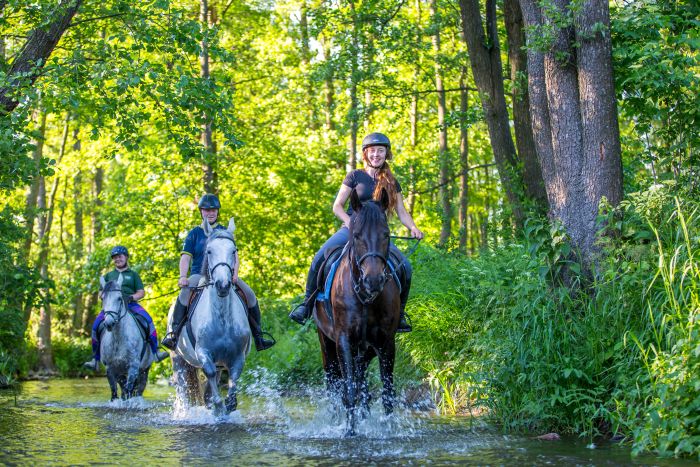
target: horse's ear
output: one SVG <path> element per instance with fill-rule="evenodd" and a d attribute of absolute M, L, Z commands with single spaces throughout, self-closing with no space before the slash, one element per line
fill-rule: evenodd
<path fill-rule="evenodd" d="M 228 231 L 233 235 L 235 231 L 235 224 L 233 216 L 232 218 L 230 218 L 228 226 Z"/>
<path fill-rule="evenodd" d="M 104 276 L 100 276 L 100 290 L 103 290 L 106 284 L 106 282 Z"/>
<path fill-rule="evenodd" d="M 388 209 L 390 203 L 388 191 L 387 193 L 386 189 L 382 188 L 381 190 L 381 194 L 379 202 L 381 207 L 384 212 Z"/>
<path fill-rule="evenodd" d="M 207 219 L 204 219 L 203 225 L 203 229 L 206 236 L 208 237 L 211 233 L 213 230 Z"/>
<path fill-rule="evenodd" d="M 362 208 L 362 204 L 356 190 L 354 189 L 353 189 L 350 196 L 350 203 L 353 211 L 355 212 L 359 212 Z"/>

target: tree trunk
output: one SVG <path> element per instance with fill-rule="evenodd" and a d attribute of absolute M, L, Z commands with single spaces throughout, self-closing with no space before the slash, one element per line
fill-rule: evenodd
<path fill-rule="evenodd" d="M 528 50 L 529 91 L 531 98 L 533 132 L 540 157 L 550 208 L 550 217 L 561 222 L 576 249 L 580 254 L 586 270 L 591 272 L 599 253 L 594 243 L 600 226 L 597 221 L 600 201 L 604 198 L 614 207 L 622 199 L 622 173 L 619 134 L 612 68 L 608 4 L 600 0 L 584 0 L 573 24 L 565 28 L 556 26 L 554 19 L 546 17 L 535 0 L 521 0 L 521 8 L 527 29 L 534 39 L 543 25 L 555 31 L 553 43 L 544 53 L 534 50 Z M 557 17 L 567 14 L 572 5 L 569 0 L 556 0 L 553 5 Z"/>
<path fill-rule="evenodd" d="M 41 161 L 43 154 L 47 115 L 45 111 L 39 110 L 39 126 L 36 139 L 32 142 L 34 146 L 33 156 L 34 168 L 34 172 L 31 185 L 27 193 L 25 206 L 26 234 L 23 250 L 23 258 L 28 261 L 30 256 L 32 243 L 34 236 L 34 224 L 36 216 L 37 198 L 39 190 Z"/>
<path fill-rule="evenodd" d="M 451 192 L 449 184 L 451 174 L 447 138 L 447 128 L 445 120 L 446 114 L 446 101 L 443 83 L 442 70 L 440 62 L 441 45 L 440 40 L 440 18 L 438 13 L 436 0 L 431 0 L 430 11 L 434 26 L 434 33 L 432 37 L 433 47 L 435 54 L 435 72 L 436 88 L 438 99 L 438 124 L 440 129 L 439 138 L 439 150 L 438 155 L 440 171 L 439 178 L 440 187 L 439 190 L 442 209 L 442 217 L 441 230 L 438 245 L 444 247 L 447 243 L 451 234 L 452 207 L 451 204 Z"/>
<path fill-rule="evenodd" d="M 468 137 L 468 124 L 467 120 L 468 104 L 468 90 L 466 85 L 467 71 L 463 66 L 460 78 L 460 172 L 460 189 L 459 198 L 460 202 L 459 213 L 459 249 L 463 252 L 467 252 L 468 226 L 468 210 L 469 192 L 468 187 L 469 171 L 469 163 L 468 152 L 469 148 Z"/>
<path fill-rule="evenodd" d="M 79 264 L 83 254 L 84 231 L 83 218 L 82 171 L 79 169 L 73 180 L 73 188 L 74 228 L 75 230 L 71 247 L 72 258 L 75 265 Z M 73 314 L 71 328 L 71 335 L 79 335 L 82 331 L 82 322 L 84 311 L 84 297 L 81 292 L 77 292 L 74 296 L 73 301 Z M 80 150 L 81 144 L 79 138 L 79 129 L 75 128 L 73 134 L 74 141 L 73 150 L 77 152 Z"/>
<path fill-rule="evenodd" d="M 95 245 L 101 236 L 102 228 L 102 221 L 101 219 L 103 202 L 101 198 L 101 194 L 103 190 L 104 171 L 101 167 L 97 167 L 94 174 L 93 193 L 94 198 L 92 216 L 92 229 L 90 245 L 89 247 L 91 252 L 95 252 Z M 95 309 L 98 302 L 98 295 L 96 290 L 88 296 L 86 305 L 83 312 L 82 327 L 83 333 L 90 335 L 92 324 L 96 316 Z"/>
<path fill-rule="evenodd" d="M 216 170 L 216 159 L 217 157 L 215 144 L 213 140 L 212 122 L 213 117 L 205 113 L 204 118 L 205 122 L 202 127 L 201 139 L 204 147 L 203 182 L 203 188 L 206 193 L 218 193 L 218 182 Z M 201 42 L 200 65 L 200 76 L 206 80 L 210 79 L 209 59 L 208 44 L 205 35 Z M 204 30 L 208 31 L 210 26 L 208 0 L 200 0 L 200 21 Z"/>
<path fill-rule="evenodd" d="M 8 113 L 12 112 L 18 104 L 20 96 L 16 94 L 17 90 L 27 86 L 31 86 L 40 75 L 43 67 L 63 34 L 69 26 L 72 19 L 80 7 L 82 0 L 60 0 L 49 23 L 38 27 L 30 33 L 18 56 L 14 60 L 7 76 L 6 84 L 0 88 L 0 109 Z"/>
<path fill-rule="evenodd" d="M 324 73 L 325 77 L 324 82 L 325 104 L 325 124 L 327 132 L 329 132 L 335 129 L 333 117 L 334 105 L 334 85 L 333 81 L 334 77 L 332 62 L 331 60 L 332 56 L 331 54 L 330 39 L 323 37 L 322 40 L 322 49 L 324 53 L 324 60 L 326 61 L 326 65 L 324 68 Z"/>
<path fill-rule="evenodd" d="M 479 93 L 494 155 L 497 165 L 501 183 L 511 206 L 517 226 L 522 226 L 524 219 L 521 196 L 521 177 L 517 167 L 518 163 L 514 144 L 510 132 L 509 117 L 505 99 L 499 41 L 497 32 L 495 0 L 486 0 L 486 34 L 481 19 L 482 17 L 478 0 L 459 0 L 462 23 L 463 37 L 468 49 L 472 73 Z"/>
<path fill-rule="evenodd" d="M 300 21 L 301 45 L 301 59 L 303 68 L 303 72 L 306 77 L 305 85 L 306 97 L 309 103 L 308 120 L 308 125 L 311 130 L 318 130 L 318 125 L 316 111 L 316 97 L 315 88 L 311 79 L 311 63 L 312 54 L 310 50 L 308 23 L 308 7 L 305 0 L 301 5 Z"/>
<path fill-rule="evenodd" d="M 357 95 L 358 89 L 359 72 L 358 57 L 360 52 L 359 41 L 359 28 L 357 15 L 354 0 L 349 1 L 352 17 L 352 36 L 350 54 L 351 66 L 350 87 L 349 91 L 350 97 L 350 107 L 348 113 L 350 132 L 348 143 L 348 157 L 346 166 L 346 170 L 349 172 L 355 169 L 357 165 L 357 137 L 359 122 L 359 100 Z"/>
<path fill-rule="evenodd" d="M 517 0 L 504 0 L 504 20 L 506 28 L 508 44 L 508 53 L 512 86 L 513 117 L 517 150 L 522 166 L 522 176 L 525 193 L 529 199 L 533 201 L 540 212 L 544 213 L 547 208 L 547 198 L 533 135 L 530 114 L 530 106 L 527 85 L 527 57 L 525 49 L 525 38 L 522 14 Z"/>

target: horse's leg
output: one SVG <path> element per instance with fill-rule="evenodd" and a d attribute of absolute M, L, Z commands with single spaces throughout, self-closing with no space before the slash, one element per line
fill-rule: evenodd
<path fill-rule="evenodd" d="M 355 436 L 356 419 L 357 387 L 355 377 L 356 373 L 354 352 L 347 335 L 341 335 L 336 344 L 337 352 L 340 358 L 342 376 L 345 384 L 343 401 L 346 409 L 346 436 Z"/>
<path fill-rule="evenodd" d="M 341 395 L 341 380 L 342 376 L 335 342 L 334 342 L 323 334 L 319 329 L 318 331 L 319 339 L 322 356 L 322 360 L 325 374 L 327 394 L 330 398 L 335 399 Z"/>
<path fill-rule="evenodd" d="M 142 397 L 144 391 L 147 384 L 149 371 L 150 371 L 150 366 L 146 368 L 141 370 L 140 369 L 135 388 L 135 396 Z"/>
<path fill-rule="evenodd" d="M 228 391 L 225 403 L 227 412 L 229 413 L 237 409 L 237 382 L 242 372 L 245 361 L 245 354 L 241 353 L 229 367 L 228 372 Z"/>
<path fill-rule="evenodd" d="M 117 383 L 116 378 L 113 371 L 112 371 L 111 367 L 107 367 L 107 371 L 106 373 L 110 388 L 111 392 L 111 401 L 118 399 L 117 387 Z"/>
<path fill-rule="evenodd" d="M 134 397 L 137 382 L 139 373 L 139 368 L 137 364 L 133 364 L 128 367 L 124 388 L 125 392 L 125 399 L 129 399 Z"/>
<path fill-rule="evenodd" d="M 385 411 L 387 415 L 393 412 L 393 408 L 395 400 L 395 396 L 393 376 L 395 357 L 395 342 L 392 336 L 392 338 L 386 341 L 384 346 L 379 349 L 378 353 L 380 373 L 380 377 L 383 385 L 382 396 L 382 400 Z"/>
<path fill-rule="evenodd" d="M 176 353 L 171 353 L 171 359 L 173 367 L 173 371 L 175 376 L 176 392 L 177 401 L 184 406 L 195 406 L 199 401 L 199 386 L 196 369 L 187 363 L 183 357 Z"/>
<path fill-rule="evenodd" d="M 218 390 L 218 383 L 216 366 L 210 356 L 205 352 L 200 349 L 197 349 L 197 358 L 202 364 L 202 370 L 206 376 L 209 389 L 211 393 L 210 400 L 212 404 L 214 413 L 217 416 L 223 414 L 225 409 L 223 401 Z"/>
<path fill-rule="evenodd" d="M 358 361 L 356 367 L 356 379 L 358 387 L 358 394 L 361 411 L 361 417 L 365 418 L 369 415 L 371 398 L 369 391 L 367 376 L 367 369 L 372 359 L 375 355 L 375 351 L 370 346 L 362 355 L 358 357 Z"/>

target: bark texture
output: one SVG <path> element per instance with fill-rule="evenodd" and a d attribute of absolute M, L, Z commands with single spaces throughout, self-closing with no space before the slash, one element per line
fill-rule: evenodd
<path fill-rule="evenodd" d="M 534 45 L 538 39 L 538 27 L 544 25 L 556 31 L 553 41 L 541 50 L 531 46 L 528 50 L 528 82 L 532 111 L 532 128 L 539 155 L 550 208 L 550 218 L 561 222 L 588 269 L 594 265 L 598 251 L 595 245 L 596 234 L 601 227 L 597 222 L 600 202 L 604 198 L 615 207 L 622 198 L 622 171 L 619 133 L 612 67 L 608 3 L 602 0 L 585 0 L 571 22 L 563 27 L 547 16 L 563 17 L 571 14 L 571 0 L 554 0 L 553 5 L 556 15 L 545 14 L 534 0 L 520 0 L 522 13 L 531 35 L 527 42 Z"/>

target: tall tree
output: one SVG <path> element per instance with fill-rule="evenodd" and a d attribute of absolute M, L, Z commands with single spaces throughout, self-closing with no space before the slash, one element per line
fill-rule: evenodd
<path fill-rule="evenodd" d="M 206 193 L 218 193 L 218 184 L 216 168 L 217 157 L 216 148 L 213 137 L 213 116 L 207 112 L 204 111 L 201 137 L 204 148 L 203 183 L 203 188 Z M 205 82 L 211 81 L 210 71 L 209 50 L 208 37 L 210 26 L 210 14 L 208 0 L 200 0 L 200 21 L 203 32 L 201 43 L 200 60 L 200 74 Z"/>
<path fill-rule="evenodd" d="M 508 109 L 506 105 L 497 25 L 496 4 L 495 0 L 486 0 L 486 30 L 483 24 L 479 0 L 459 0 L 463 37 L 468 49 L 472 73 L 481 101 L 493 151 L 502 185 L 513 211 L 516 223 L 522 225 L 524 218 L 521 196 L 522 179 L 519 172 L 517 156 L 510 129 Z"/>
<path fill-rule="evenodd" d="M 621 152 L 612 66 L 608 2 L 604 0 L 585 0 L 579 4 L 568 0 L 555 0 L 544 8 L 534 0 L 519 0 L 528 33 L 528 81 L 532 112 L 532 123 L 548 197 L 551 217 L 561 222 L 588 268 L 595 263 L 597 250 L 595 246 L 596 234 L 600 227 L 597 221 L 600 202 L 604 198 L 614 207 L 622 199 L 622 179 Z M 551 33 L 547 36 L 541 34 L 545 29 Z M 544 42 L 542 37 L 552 37 Z"/>

